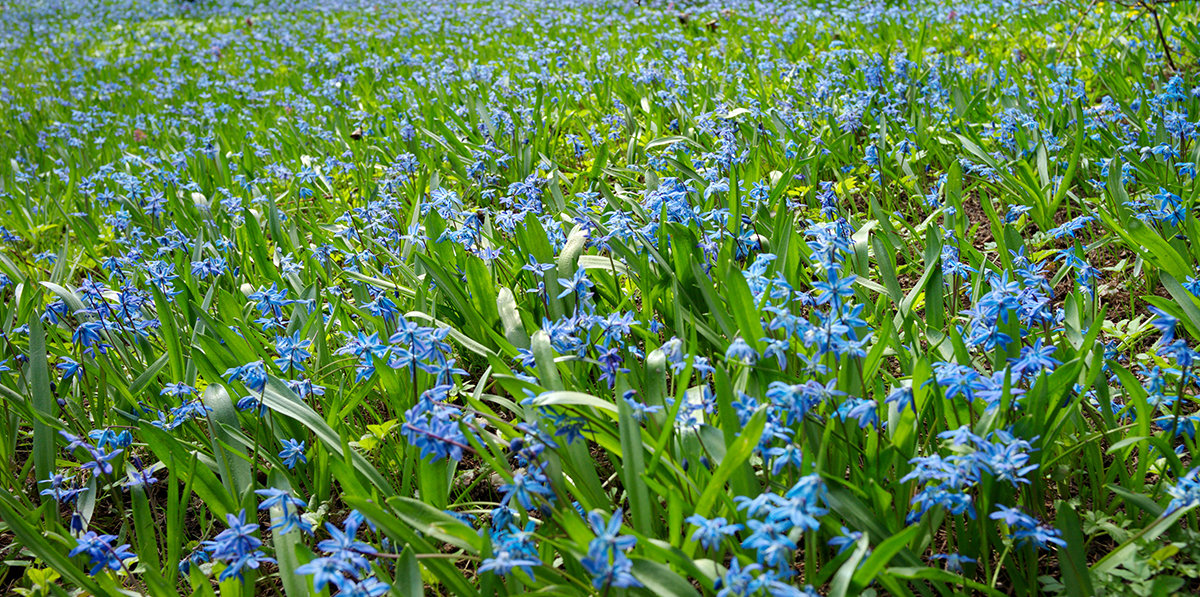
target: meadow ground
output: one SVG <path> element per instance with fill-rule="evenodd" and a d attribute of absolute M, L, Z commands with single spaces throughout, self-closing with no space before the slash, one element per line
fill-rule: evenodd
<path fill-rule="evenodd" d="M 1195 464 L 1200 323 L 1199 214 L 1200 8 L 1192 3 L 970 1 L 848 2 L 487 1 L 8 1 L 0 14 L 0 592 L 27 595 L 721 595 L 1157 595 L 1200 592 L 1200 468 Z"/>

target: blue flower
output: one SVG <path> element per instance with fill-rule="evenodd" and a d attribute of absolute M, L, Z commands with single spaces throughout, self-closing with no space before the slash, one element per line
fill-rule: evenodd
<path fill-rule="evenodd" d="M 1182 283 L 1182 287 L 1187 289 L 1193 296 L 1200 297 L 1200 278 L 1193 276 L 1188 276 L 1187 280 Z"/>
<path fill-rule="evenodd" d="M 285 383 L 291 391 L 295 393 L 301 400 L 305 400 L 311 397 L 324 395 L 326 388 L 323 386 L 313 384 L 311 379 L 296 379 L 294 380 L 285 380 Z"/>
<path fill-rule="evenodd" d="M 857 420 L 860 428 L 864 428 L 868 425 L 873 425 L 877 427 L 880 425 L 877 404 L 874 400 L 867 400 L 855 397 L 850 397 L 844 401 L 839 407 L 836 414 L 843 422 L 852 418 Z"/>
<path fill-rule="evenodd" d="M 610 588 L 627 588 L 644 586 L 632 574 L 632 561 L 624 553 L 615 552 L 611 560 L 607 557 L 599 559 L 591 557 L 585 557 L 580 562 L 588 573 L 592 575 L 592 586 L 597 589 Z"/>
<path fill-rule="evenodd" d="M 660 405 L 648 405 L 633 398 L 637 395 L 635 390 L 628 390 L 622 396 L 623 401 L 630 407 L 632 416 L 637 422 L 644 422 L 647 415 L 662 412 L 664 407 Z"/>
<path fill-rule="evenodd" d="M 187 575 L 192 565 L 199 565 L 210 561 L 211 558 L 208 552 L 201 549 L 192 550 L 192 553 L 179 562 L 178 568 L 181 573 Z"/>
<path fill-rule="evenodd" d="M 1009 359 L 1014 373 L 1020 378 L 1033 377 L 1044 371 L 1053 371 L 1054 367 L 1062 363 L 1050 356 L 1057 350 L 1055 346 L 1043 346 L 1043 338 L 1037 338 L 1032 346 L 1021 347 L 1020 358 Z"/>
<path fill-rule="evenodd" d="M 173 397 L 194 395 L 197 391 L 195 387 L 182 382 L 165 384 L 160 394 Z"/>
<path fill-rule="evenodd" d="M 1061 537 L 1061 532 L 1056 529 L 1040 524 L 1038 520 L 1017 509 L 998 504 L 997 510 L 990 515 L 991 519 L 1003 522 L 1012 530 L 1012 537 L 1019 544 L 1031 544 L 1040 549 L 1045 548 L 1049 545 L 1066 546 L 1066 542 Z"/>
<path fill-rule="evenodd" d="M 753 518 L 765 516 L 775 504 L 781 501 L 781 497 L 769 492 L 765 492 L 752 498 L 745 496 L 735 496 L 734 501 L 737 505 L 737 510 L 741 511 L 745 510 L 747 516 Z"/>
<path fill-rule="evenodd" d="M 947 362 L 939 362 L 934 365 L 935 379 L 936 383 L 943 388 L 945 399 L 951 399 L 960 395 L 970 403 L 974 400 L 975 392 L 986 387 L 982 381 L 981 375 L 971 367 Z"/>
<path fill-rule="evenodd" d="M 243 573 L 245 569 L 258 569 L 262 563 L 275 563 L 274 559 L 267 556 L 259 551 L 252 551 L 241 555 L 227 562 L 226 568 L 222 570 L 217 579 L 223 582 L 235 578 L 240 581 L 244 581 Z"/>
<path fill-rule="evenodd" d="M 464 416 L 459 408 L 445 402 L 453 385 L 438 385 L 422 393 L 417 403 L 405 413 L 405 422 L 401 428 L 401 433 L 412 445 L 421 449 L 421 458 L 432 455 L 434 461 L 445 458 L 458 461 L 462 459 L 464 449 L 469 449 L 469 441 L 464 429 L 469 429 L 472 419 L 470 415 Z"/>
<path fill-rule="evenodd" d="M 40 491 L 39 495 L 51 497 L 61 504 L 70 504 L 75 502 L 80 495 L 88 491 L 87 487 L 75 488 L 68 487 L 72 484 L 73 479 L 69 478 L 55 472 L 49 479 L 39 481 L 39 484 L 49 484 L 49 487 Z"/>
<path fill-rule="evenodd" d="M 828 513 L 826 509 L 821 506 L 825 499 L 826 489 L 824 483 L 819 474 L 811 474 L 800 478 L 782 498 L 775 501 L 774 507 L 768 513 L 767 520 L 785 523 L 786 528 L 798 527 L 808 530 L 816 530 L 820 525 L 816 519 Z"/>
<path fill-rule="evenodd" d="M 961 515 L 965 514 L 973 520 L 976 515 L 972 497 L 950 484 L 934 485 L 924 487 L 909 503 L 917 508 L 906 518 L 910 524 L 922 518 L 928 511 L 936 506 L 940 506 L 953 515 Z"/>
<path fill-rule="evenodd" d="M 102 343 L 100 334 L 104 329 L 104 323 L 97 321 L 87 321 L 80 324 L 73 334 L 72 339 L 75 343 L 86 349 L 97 347 L 101 348 L 103 353 L 104 344 Z"/>
<path fill-rule="evenodd" d="M 598 322 L 602 336 L 601 346 L 606 347 L 610 344 L 616 344 L 620 346 L 624 345 L 624 338 L 632 332 L 632 326 L 637 323 L 632 312 L 623 312 L 617 311 L 607 315 Z"/>
<path fill-rule="evenodd" d="M 484 559 L 479 568 L 479 572 L 491 572 L 500 576 L 507 576 L 513 569 L 520 569 L 528 575 L 531 581 L 535 579 L 533 568 L 542 565 L 532 540 L 535 523 L 531 520 L 523 531 L 508 522 L 513 512 L 505 508 L 494 509 L 492 519 L 498 530 L 494 530 L 491 537 L 494 555 L 490 558 Z"/>
<path fill-rule="evenodd" d="M 813 283 L 813 287 L 817 292 L 815 299 L 815 304 L 820 305 L 831 304 L 835 310 L 840 310 L 842 305 L 842 299 L 855 295 L 854 284 L 857 278 L 853 273 L 839 278 L 840 266 L 835 265 L 828 270 L 828 281 L 820 280 Z"/>
<path fill-rule="evenodd" d="M 619 366 L 625 359 L 621 356 L 619 348 L 614 347 L 608 349 L 600 355 L 598 360 L 600 364 L 601 374 L 599 377 L 601 381 L 606 381 L 611 390 L 614 386 L 618 373 L 625 373 L 630 370 Z"/>
<path fill-rule="evenodd" d="M 240 380 L 253 392 L 260 393 L 264 392 L 267 379 L 267 375 L 263 361 L 259 360 L 241 366 L 230 368 L 225 371 L 224 375 L 230 383 Z"/>
<path fill-rule="evenodd" d="M 767 358 L 774 357 L 780 369 L 783 370 L 787 368 L 787 358 L 791 351 L 791 343 L 787 340 L 772 339 L 767 339 L 767 344 L 762 353 L 763 359 Z"/>
<path fill-rule="evenodd" d="M 632 548 L 637 542 L 636 537 L 619 534 L 622 523 L 622 509 L 618 508 L 607 523 L 604 521 L 603 512 L 595 510 L 588 513 L 587 520 L 596 536 L 589 544 L 588 556 L 597 559 L 604 558 L 607 553 L 619 551 L 626 551 Z"/>
<path fill-rule="evenodd" d="M 976 563 L 975 559 L 955 553 L 947 554 L 933 554 L 929 559 L 943 561 L 947 570 L 959 574 L 964 574 L 963 564 L 970 563 Z"/>
<path fill-rule="evenodd" d="M 209 553 L 214 560 L 226 563 L 226 567 L 220 575 L 220 580 L 224 581 L 233 578 L 241 579 L 244 568 L 257 569 L 261 563 L 275 561 L 258 550 L 262 544 L 260 540 L 252 535 L 259 529 L 257 523 L 246 523 L 246 513 L 243 509 L 237 516 L 229 513 L 226 517 L 228 528 L 215 536 L 213 540 L 202 542 L 202 548 Z"/>
<path fill-rule="evenodd" d="M 1178 323 L 1178 319 L 1172 315 L 1150 304 L 1147 308 L 1156 317 L 1149 323 L 1161 333 L 1161 342 L 1168 343 L 1173 340 Z"/>
<path fill-rule="evenodd" d="M 276 337 L 276 351 L 279 356 L 274 361 L 284 374 L 292 370 L 305 371 L 304 362 L 313 356 L 306 350 L 311 344 L 310 340 L 302 339 L 301 332 L 297 331 L 294 335 Z"/>
<path fill-rule="evenodd" d="M 500 576 L 506 576 L 514 569 L 521 569 L 529 575 L 530 579 L 534 581 L 533 567 L 542 565 L 541 561 L 527 555 L 504 549 L 500 549 L 490 558 L 484 559 L 478 570 L 480 572 L 492 572 Z"/>
<path fill-rule="evenodd" d="M 898 411 L 902 411 L 907 407 L 912 406 L 914 415 L 918 415 L 914 399 L 913 388 L 909 385 L 902 385 L 895 388 L 885 399 L 885 403 L 896 403 Z"/>
<path fill-rule="evenodd" d="M 797 545 L 785 534 L 790 526 L 787 522 L 783 523 L 750 519 L 747 523 L 751 534 L 740 544 L 743 548 L 757 550 L 757 562 L 764 565 L 778 567 L 786 566 L 790 558 L 791 551 L 796 549 Z"/>
<path fill-rule="evenodd" d="M 347 519 L 344 524 L 344 530 L 339 529 L 332 524 L 326 523 L 325 528 L 331 537 L 318 543 L 318 548 L 332 557 L 345 561 L 355 568 L 364 571 L 369 569 L 369 564 L 363 554 L 371 554 L 375 551 L 371 546 L 356 539 L 360 515 L 355 511 Z"/>
<path fill-rule="evenodd" d="M 123 485 L 126 489 L 139 488 L 145 488 L 158 482 L 158 480 L 154 475 L 155 467 L 143 467 L 141 461 L 136 457 L 132 457 L 131 462 L 135 470 L 128 471 L 127 478 Z"/>
<path fill-rule="evenodd" d="M 389 347 L 381 342 L 378 333 L 366 334 L 358 331 L 357 335 L 346 333 L 347 343 L 335 351 L 336 354 L 353 354 L 359 358 L 355 382 L 359 382 L 371 377 L 375 371 L 375 359 L 385 358 L 389 351 Z"/>
<path fill-rule="evenodd" d="M 379 317 L 383 318 L 385 322 L 390 323 L 398 318 L 401 311 L 397 305 L 383 292 L 371 291 L 375 293 L 373 300 L 364 304 L 363 308 L 373 315 Z"/>
<path fill-rule="evenodd" d="M 1186 176 L 1191 179 L 1195 179 L 1197 175 L 1196 164 L 1191 162 L 1182 162 L 1175 164 L 1180 177 Z"/>
<path fill-rule="evenodd" d="M 523 270 L 531 272 L 536 276 L 541 276 L 555 267 L 554 264 L 549 263 L 545 264 L 539 263 L 533 255 L 528 255 L 527 258 L 528 262 L 520 268 Z"/>
<path fill-rule="evenodd" d="M 1066 237 L 1074 238 L 1076 232 L 1082 229 L 1088 223 L 1096 219 L 1091 216 L 1082 215 L 1076 217 L 1069 221 L 1059 226 L 1048 231 L 1048 234 L 1054 238 L 1059 239 Z"/>
<path fill-rule="evenodd" d="M 295 574 L 301 575 L 312 576 L 314 590 L 320 592 L 327 586 L 331 584 L 341 590 L 353 581 L 346 575 L 354 575 L 354 566 L 344 560 L 332 557 L 318 557 L 305 564 L 295 568 Z"/>
<path fill-rule="evenodd" d="M 120 448 L 109 452 L 105 452 L 101 449 L 85 446 L 91 454 L 93 460 L 82 464 L 80 468 L 84 470 L 90 470 L 95 478 L 105 474 L 110 475 L 114 473 L 114 467 L 110 461 L 123 452 Z"/>
<path fill-rule="evenodd" d="M 503 496 L 500 504 L 507 505 L 514 499 L 526 510 L 534 510 L 534 499 L 539 496 L 548 499 L 553 497 L 553 492 L 549 487 L 549 478 L 545 475 L 540 466 L 535 466 L 525 471 L 518 471 L 514 473 L 512 483 L 503 485 L 499 488 Z"/>
<path fill-rule="evenodd" d="M 130 544 L 116 545 L 117 535 L 99 535 L 95 532 L 89 531 L 76 539 L 78 545 L 69 552 L 69 558 L 85 553 L 89 558 L 89 563 L 92 567 L 87 574 L 94 576 L 104 569 L 116 571 L 121 569 L 125 560 L 133 559 L 137 557 L 130 549 Z"/>
<path fill-rule="evenodd" d="M 1059 547 L 1067 547 L 1066 541 L 1061 538 L 1061 531 L 1051 527 L 1043 525 L 1037 525 L 1032 527 L 1020 529 L 1013 533 L 1014 540 L 1021 544 L 1030 544 L 1039 549 L 1044 549 L 1051 545 L 1055 545 Z"/>
<path fill-rule="evenodd" d="M 736 337 L 724 353 L 727 360 L 752 365 L 757 361 L 758 355 L 756 351 L 740 337 Z"/>
<path fill-rule="evenodd" d="M 339 588 L 338 597 L 380 597 L 388 593 L 391 589 L 390 585 L 386 584 L 372 576 L 356 582 L 349 582 L 343 585 Z"/>
<path fill-rule="evenodd" d="M 94 442 L 97 448 L 103 448 L 107 447 L 116 448 L 128 448 L 132 443 L 132 436 L 128 430 L 123 430 L 119 433 L 109 429 L 97 429 L 88 433 L 88 437 Z"/>
<path fill-rule="evenodd" d="M 1179 479 L 1177 483 L 1167 487 L 1167 493 L 1173 498 L 1163 515 L 1169 514 L 1180 509 L 1200 504 L 1200 466 L 1193 469 Z"/>
<path fill-rule="evenodd" d="M 573 294 L 577 296 L 584 296 L 590 293 L 590 290 L 595 284 L 588 279 L 585 268 L 579 268 L 570 279 L 560 278 L 557 279 L 558 283 L 563 290 L 557 297 L 562 298 Z"/>
<path fill-rule="evenodd" d="M 970 426 L 966 425 L 962 425 L 955 429 L 942 432 L 938 434 L 937 438 L 950 440 L 953 446 L 957 446 L 977 444 L 982 444 L 984 440 L 972 432 Z"/>
<path fill-rule="evenodd" d="M 159 288 L 168 297 L 172 297 L 182 292 L 181 290 L 175 290 L 173 286 L 173 281 L 179 277 L 175 273 L 175 264 L 170 262 L 162 261 L 153 261 L 145 264 L 145 269 L 148 281 Z"/>
<path fill-rule="evenodd" d="M 278 454 L 287 468 L 292 469 L 300 463 L 307 463 L 305 455 L 305 442 L 292 439 L 285 439 L 280 441 L 283 448 Z"/>
<path fill-rule="evenodd" d="M 786 423 L 790 425 L 806 416 L 814 407 L 831 398 L 846 394 L 835 389 L 836 379 L 830 380 L 826 385 L 811 379 L 803 384 L 790 385 L 785 383 L 776 381 L 769 384 L 766 396 L 773 404 L 786 410 L 787 414 Z"/>
<path fill-rule="evenodd" d="M 714 587 L 718 590 L 717 597 L 743 597 L 753 594 L 756 589 L 754 585 L 755 578 L 753 574 L 763 570 L 759 564 L 750 564 L 743 568 L 735 556 L 731 561 L 725 574 L 716 580 Z"/>
<path fill-rule="evenodd" d="M 742 524 L 729 524 L 727 520 L 722 517 L 707 519 L 697 514 L 693 514 L 684 520 L 687 522 L 698 527 L 691 537 L 692 541 L 699 542 L 704 549 L 714 549 L 719 546 L 725 537 L 732 536 L 738 531 L 744 528 Z"/>
<path fill-rule="evenodd" d="M 1011 527 L 1030 527 L 1038 525 L 1036 519 L 1026 514 L 1019 509 L 998 504 L 996 511 L 989 515 L 989 519 L 1000 521 Z"/>
<path fill-rule="evenodd" d="M 859 541 L 863 537 L 863 533 L 858 531 L 852 531 L 843 525 L 841 528 L 841 535 L 832 538 L 828 541 L 828 545 L 837 548 L 837 554 L 839 555 Z"/>
<path fill-rule="evenodd" d="M 55 365 L 55 368 L 62 372 L 62 380 L 64 383 L 70 380 L 77 375 L 83 370 L 83 366 L 69 357 L 61 357 L 59 363 Z"/>
<path fill-rule="evenodd" d="M 259 505 L 259 510 L 266 510 L 277 507 L 281 510 L 277 520 L 269 529 L 280 534 L 288 533 L 293 529 L 298 529 L 312 536 L 313 532 L 311 524 L 300 516 L 300 509 L 306 506 L 305 502 L 293 496 L 290 492 L 276 488 L 267 488 L 254 491 L 256 494 L 266 498 Z"/>
<path fill-rule="evenodd" d="M 273 282 L 271 288 L 265 289 L 260 286 L 257 291 L 251 293 L 246 297 L 250 300 L 256 302 L 255 306 L 264 317 L 271 316 L 277 320 L 282 318 L 282 308 L 294 302 L 286 299 L 287 289 L 280 290 Z"/>
<path fill-rule="evenodd" d="M 989 436 L 989 441 L 976 440 L 976 451 L 970 455 L 970 459 L 977 472 L 989 472 L 998 479 L 1008 481 L 1014 486 L 1031 482 L 1024 477 L 1027 473 L 1038 468 L 1038 464 L 1028 464 L 1031 457 L 1029 452 L 1033 451 L 1031 442 L 1013 437 L 1006 432 L 999 431 Z"/>

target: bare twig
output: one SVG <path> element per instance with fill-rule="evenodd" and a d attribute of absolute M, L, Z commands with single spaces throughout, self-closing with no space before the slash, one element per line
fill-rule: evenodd
<path fill-rule="evenodd" d="M 1153 18 L 1157 34 L 1159 41 L 1163 48 L 1166 60 L 1172 71 L 1178 71 L 1178 69 L 1173 61 L 1169 45 L 1165 38 L 1161 25 L 1160 19 L 1154 6 L 1156 3 L 1151 0 L 1140 0 L 1141 4 L 1148 10 Z"/>
<path fill-rule="evenodd" d="M 1156 9 L 1157 0 L 1109 0 L 1114 4 L 1120 5 L 1129 9 L 1135 9 L 1139 8 L 1146 11 L 1152 16 L 1155 26 L 1158 40 L 1162 47 L 1166 61 L 1172 71 L 1179 71 L 1174 62 L 1169 45 L 1162 30 L 1160 19 Z"/>
<path fill-rule="evenodd" d="M 1088 16 L 1099 1 L 1100 0 L 1093 0 L 1081 13 L 1078 19 L 1072 28 L 1070 35 L 1061 49 L 1056 62 L 1061 63 L 1067 51 L 1073 42 L 1081 26 L 1084 19 Z"/>

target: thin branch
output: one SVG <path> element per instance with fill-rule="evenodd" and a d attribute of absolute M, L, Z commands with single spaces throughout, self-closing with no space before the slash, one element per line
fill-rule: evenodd
<path fill-rule="evenodd" d="M 1073 42 L 1077 34 L 1080 30 L 1083 20 L 1088 16 L 1099 1 L 1100 0 L 1093 0 L 1081 13 L 1078 19 L 1074 25 L 1068 38 L 1061 49 L 1056 62 L 1061 63 L 1067 51 Z"/>
<path fill-rule="evenodd" d="M 1177 71 L 1179 70 L 1173 61 L 1169 45 L 1164 35 L 1159 17 L 1155 8 L 1156 2 L 1149 0 L 1141 0 L 1141 3 L 1151 15 L 1153 18 L 1159 42 L 1162 46 L 1166 60 L 1172 71 Z"/>

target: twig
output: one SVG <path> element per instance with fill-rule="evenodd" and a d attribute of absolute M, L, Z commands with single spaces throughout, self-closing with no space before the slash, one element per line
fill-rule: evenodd
<path fill-rule="evenodd" d="M 1100 0 L 1092 0 L 1091 4 L 1083 10 L 1071 31 L 1070 35 L 1064 43 L 1056 62 L 1061 63 L 1064 57 L 1066 52 L 1074 40 L 1076 35 L 1079 31 L 1083 21 L 1087 17 L 1098 2 Z"/>
<path fill-rule="evenodd" d="M 1150 0 L 1140 0 L 1140 2 L 1150 13 L 1153 18 L 1157 34 L 1159 41 L 1163 48 L 1166 60 L 1172 71 L 1178 71 L 1178 69 L 1173 61 L 1169 45 L 1164 36 L 1159 17 L 1154 6 L 1156 3 Z"/>

